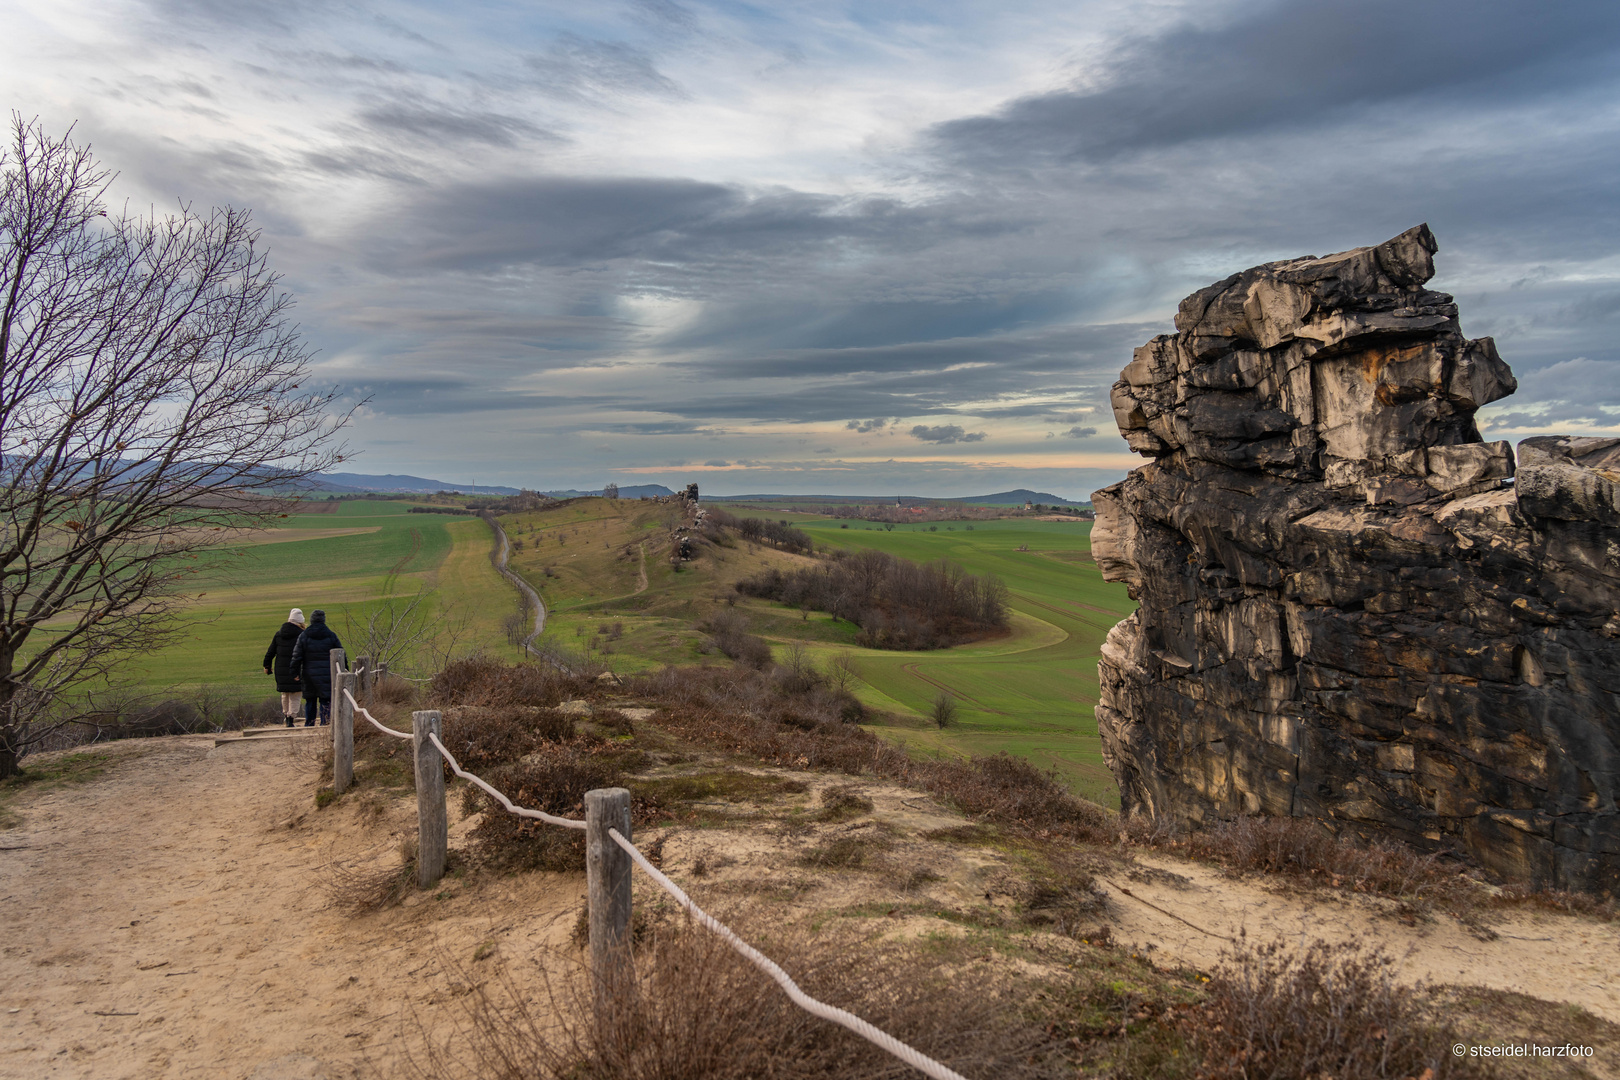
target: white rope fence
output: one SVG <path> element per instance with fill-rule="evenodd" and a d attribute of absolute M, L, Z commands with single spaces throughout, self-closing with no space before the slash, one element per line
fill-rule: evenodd
<path fill-rule="evenodd" d="M 806 994 L 783 969 L 697 905 L 680 887 L 662 873 L 616 828 L 608 828 L 606 834 L 625 854 L 694 918 L 775 981 L 794 1003 L 813 1015 L 839 1025 L 879 1047 L 934 1080 L 968 1080 L 964 1076 L 911 1047 L 850 1012 L 822 1002 Z M 455 775 L 469 781 L 496 799 L 509 813 L 570 829 L 587 830 L 587 821 L 563 818 L 513 804 L 506 796 L 475 775 L 464 770 L 431 729 L 425 738 L 447 763 Z M 355 715 L 362 716 L 381 732 L 398 739 L 412 740 L 417 736 L 387 727 L 374 718 L 345 687 L 343 693 Z"/>
<path fill-rule="evenodd" d="M 772 978 L 797 1005 L 814 1015 L 842 1026 L 936 1080 L 967 1080 L 967 1078 L 891 1036 L 850 1012 L 827 1004 L 805 994 L 785 971 L 774 962 L 738 937 L 734 932 L 699 907 L 673 882 L 652 865 L 644 855 L 614 829 L 608 829 L 608 835 L 645 872 L 698 921 Z"/>
<path fill-rule="evenodd" d="M 445 758 L 454 774 L 476 785 L 501 803 L 507 811 L 515 815 L 538 820 L 560 827 L 585 830 L 587 826 L 586 821 L 557 817 L 544 812 L 514 805 L 506 796 L 475 775 L 463 770 L 453 756 L 443 745 L 437 736 L 430 733 L 428 737 L 432 744 Z"/>

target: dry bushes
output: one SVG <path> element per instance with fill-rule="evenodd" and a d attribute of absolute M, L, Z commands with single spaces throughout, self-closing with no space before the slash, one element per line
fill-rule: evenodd
<path fill-rule="evenodd" d="M 1026 761 L 1003 754 L 966 761 L 914 760 L 904 750 L 857 726 L 841 722 L 839 698 L 821 683 L 802 695 L 784 696 L 779 682 L 759 673 L 736 669 L 666 669 L 631 681 L 629 690 L 636 695 L 662 703 L 658 724 L 679 736 L 723 752 L 747 754 L 771 765 L 829 770 L 894 780 L 944 798 L 962 811 L 1006 827 L 1052 838 L 1114 842 L 1118 827 L 1110 811 L 1071 795 L 1052 775 L 1042 772 Z"/>
<path fill-rule="evenodd" d="M 442 742 L 466 770 L 475 772 L 515 761 L 539 749 L 543 744 L 568 741 L 574 737 L 575 727 L 571 717 L 552 709 L 523 706 L 509 706 L 494 708 L 465 706 L 446 709 L 442 712 Z"/>
<path fill-rule="evenodd" d="M 635 982 L 617 995 L 617 1008 L 599 1022 L 592 1011 L 593 988 L 584 970 L 548 986 L 549 994 L 535 1007 L 512 984 L 480 985 L 466 1000 L 470 1029 L 445 1046 L 430 1047 L 417 1075 L 436 1078 L 477 1076 L 483 1080 L 621 1080 L 753 1080 L 757 1078 L 888 1078 L 915 1074 L 883 1050 L 797 1007 L 770 980 L 714 936 L 682 921 L 659 926 L 637 950 Z M 726 913 L 722 918 L 788 970 L 808 993 L 854 1012 L 897 1038 L 969 1075 L 1022 1079 L 1066 1074 L 1059 1063 L 1043 1059 L 1044 1033 L 1020 1022 L 1017 1011 L 988 975 L 940 969 L 934 958 L 910 955 L 896 947 L 825 931 L 814 938 L 784 932 Z"/>
<path fill-rule="evenodd" d="M 823 790 L 820 797 L 822 809 L 814 815 L 816 820 L 826 822 L 838 822 L 872 813 L 875 807 L 873 801 L 854 785 L 833 785 Z"/>
<path fill-rule="evenodd" d="M 1352 837 L 1336 835 L 1314 819 L 1244 816 L 1180 836 L 1133 821 L 1129 827 L 1137 841 L 1220 863 L 1233 870 L 1308 877 L 1331 886 L 1414 901 L 1454 905 L 1473 895 L 1478 884 L 1443 862 L 1440 853 L 1422 853 L 1397 841 L 1377 840 L 1366 844 Z"/>
<path fill-rule="evenodd" d="M 1189 1039 L 1202 1055 L 1203 1075 L 1213 1080 L 1289 1080 L 1326 1075 L 1341 1080 L 1393 1077 L 1444 1077 L 1474 1074 L 1450 1050 L 1460 1040 L 1449 1024 L 1434 1016 L 1426 986 L 1406 987 L 1395 979 L 1395 961 L 1379 950 L 1317 941 L 1300 952 L 1278 942 L 1256 947 L 1241 944 L 1212 975 L 1209 1000 L 1187 1021 Z"/>
<path fill-rule="evenodd" d="M 333 862 L 321 878 L 323 891 L 334 905 L 350 914 L 364 914 L 397 905 L 416 887 L 416 873 L 418 853 L 417 840 L 413 835 L 399 845 L 400 865 L 375 869 L 358 869 L 350 865 Z"/>
<path fill-rule="evenodd" d="M 593 673 L 565 671 L 553 665 L 535 663 L 508 665 L 492 658 L 479 656 L 452 663 L 434 677 L 430 685 L 430 696 L 440 706 L 470 705 L 491 707 L 521 705 L 553 707 L 568 699 L 585 696 L 594 688 Z"/>
<path fill-rule="evenodd" d="M 625 769 L 641 764 L 639 751 L 628 752 L 604 740 L 581 737 L 566 743 L 544 743 L 521 759 L 488 769 L 483 778 L 517 805 L 560 816 L 584 818 L 584 794 L 593 789 L 620 786 Z M 566 829 L 511 814 L 480 789 L 470 786 L 463 789 L 463 812 L 484 812 L 483 818 L 468 834 L 472 853 L 485 864 L 506 871 L 535 870 L 575 871 L 584 869 L 584 838 L 581 830 Z M 659 817 L 662 804 L 644 794 L 632 800 L 632 819 L 640 823 Z"/>
<path fill-rule="evenodd" d="M 709 634 L 712 645 L 729 658 L 750 668 L 763 669 L 770 665 L 772 658 L 770 646 L 764 639 L 748 632 L 748 621 L 745 615 L 730 608 L 716 610 L 701 626 Z"/>

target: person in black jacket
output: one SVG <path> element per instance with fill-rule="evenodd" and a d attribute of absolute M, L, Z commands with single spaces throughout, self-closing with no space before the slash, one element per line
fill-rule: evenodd
<path fill-rule="evenodd" d="M 266 675 L 274 674 L 277 689 L 280 694 L 282 712 L 286 727 L 294 727 L 296 715 L 303 710 L 299 702 L 302 687 L 299 678 L 291 672 L 291 661 L 296 642 L 305 627 L 305 618 L 300 608 L 292 608 L 286 621 L 273 637 L 264 657 L 263 665 Z"/>
<path fill-rule="evenodd" d="M 318 712 L 320 725 L 330 723 L 332 687 L 329 655 L 331 650 L 343 647 L 337 635 L 327 627 L 323 609 L 311 612 L 311 623 L 299 636 L 294 646 L 290 669 L 293 675 L 301 680 L 303 690 L 306 727 L 315 726 Z"/>

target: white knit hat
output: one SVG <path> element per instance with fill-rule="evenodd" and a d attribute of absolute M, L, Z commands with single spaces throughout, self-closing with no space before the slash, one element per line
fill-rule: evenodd
<path fill-rule="evenodd" d="M 304 625 L 306 621 L 301 609 L 295 607 L 290 610 L 287 621 L 300 625 Z"/>

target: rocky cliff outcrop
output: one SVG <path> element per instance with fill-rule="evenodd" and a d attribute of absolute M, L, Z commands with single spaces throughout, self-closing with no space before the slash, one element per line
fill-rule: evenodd
<path fill-rule="evenodd" d="M 1107 579 L 1126 582 L 1140 609 L 1109 633 L 1101 664 L 1100 734 L 1127 811 L 1191 821 L 1248 813 L 1306 816 L 1459 851 L 1507 878 L 1610 891 L 1620 882 L 1620 439 L 1534 438 L 1512 447 L 1480 439 L 1473 413 L 1517 388 L 1491 339 L 1464 339 L 1453 297 L 1426 289 L 1437 244 L 1425 225 L 1372 248 L 1256 266 L 1189 296 L 1179 307 L 1176 330 L 1139 348 L 1112 391 L 1116 420 L 1131 448 L 1153 459 L 1097 495 L 1093 551 Z"/>

